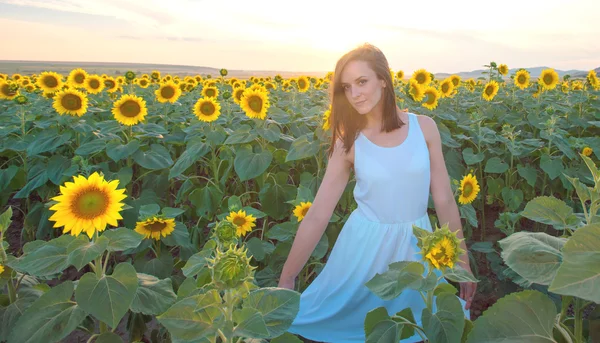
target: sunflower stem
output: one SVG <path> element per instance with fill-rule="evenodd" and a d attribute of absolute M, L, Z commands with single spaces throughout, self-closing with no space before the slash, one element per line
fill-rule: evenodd
<path fill-rule="evenodd" d="M 110 254 L 110 251 L 107 251 L 107 252 L 104 262 L 103 266 L 102 275 L 105 275 L 106 273 L 106 271 L 107 267 Z"/>

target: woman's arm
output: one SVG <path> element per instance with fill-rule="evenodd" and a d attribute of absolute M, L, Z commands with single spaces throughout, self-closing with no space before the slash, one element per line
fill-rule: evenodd
<path fill-rule="evenodd" d="M 346 187 L 350 174 L 351 164 L 347 158 L 343 148 L 342 142 L 338 141 L 329 160 L 324 177 L 315 197 L 314 201 L 300 224 L 289 255 L 283 268 L 280 280 L 287 281 L 294 280 L 305 265 L 322 236 L 332 215 L 333 211 Z"/>
<path fill-rule="evenodd" d="M 443 154 L 440 134 L 436 123 L 432 118 L 425 116 L 419 116 L 419 122 L 427 141 L 430 157 L 430 165 L 431 175 L 430 186 L 433 200 L 436 212 L 440 225 L 447 223 L 451 231 L 456 231 L 459 239 L 463 238 L 462 225 L 458 207 L 451 188 L 450 181 Z M 462 267 L 469 271 L 471 271 L 467 252 L 459 258 Z M 468 252 L 464 240 L 460 244 L 463 251 Z"/>

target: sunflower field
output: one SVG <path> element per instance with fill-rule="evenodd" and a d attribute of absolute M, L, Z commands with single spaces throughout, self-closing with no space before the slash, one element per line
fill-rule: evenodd
<path fill-rule="evenodd" d="M 300 294 L 322 269 L 344 223 L 356 206 L 352 196 L 354 181 L 350 181 L 310 259 L 298 277 L 295 290 L 277 288 L 280 273 L 290 251 L 299 223 L 309 210 L 325 171 L 330 134 L 328 89 L 333 76 L 284 78 L 278 76 L 237 79 L 221 68 L 220 76 L 141 74 L 130 71 L 121 76 L 96 75 L 77 68 L 66 75 L 48 71 L 32 75 L 0 75 L 0 342 L 176 342 L 213 343 L 304 342 L 288 330 L 299 308 Z M 474 275 L 467 273 L 454 263 L 461 252 L 458 239 L 444 226 L 440 227 L 431 201 L 429 215 L 437 229 L 431 234 L 414 226 L 423 260 L 390 264 L 390 270 L 365 284 L 382 299 L 394 299 L 406 288 L 421 291 L 426 306 L 419 324 L 410 309 L 395 314 L 374 308 L 365 319 L 366 342 L 398 342 L 417 333 L 427 342 L 600 342 L 600 168 L 600 82 L 595 70 L 580 78 L 562 77 L 550 68 L 534 79 L 525 68 L 510 74 L 508 66 L 491 62 L 482 78 L 462 80 L 457 74 L 441 80 L 423 68 L 406 77 L 402 71 L 390 71 L 399 107 L 434 118 L 441 134 L 445 160 L 461 216 Z M 462 317 L 456 282 L 478 281 L 478 292 L 469 318 Z M 436 279 L 442 277 L 452 283 L 436 286 Z"/>

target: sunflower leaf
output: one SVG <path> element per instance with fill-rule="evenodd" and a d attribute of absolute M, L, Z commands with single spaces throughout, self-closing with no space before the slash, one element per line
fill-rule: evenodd
<path fill-rule="evenodd" d="M 90 241 L 86 235 L 80 235 L 67 246 L 68 263 L 74 266 L 79 271 L 90 262 L 99 257 L 106 251 L 109 243 L 109 239 L 103 236 L 98 237 L 95 241 Z"/>

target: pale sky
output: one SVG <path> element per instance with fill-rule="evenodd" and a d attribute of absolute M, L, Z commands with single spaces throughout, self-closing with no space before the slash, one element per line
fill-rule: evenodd
<path fill-rule="evenodd" d="M 509 68 L 545 66 L 563 70 L 575 69 L 588 70 L 600 67 L 600 0 L 505 0 L 501 1 L 443 0 L 416 1 L 386 0 L 339 1 L 313 0 L 287 1 L 281 0 L 6 0 L 0 1 L 0 60 L 30 60 L 178 64 L 232 69 L 296 71 L 333 71 L 337 58 L 364 41 L 379 47 L 386 54 L 392 70 L 404 70 L 406 74 L 422 67 L 434 73 L 470 71 L 480 68 L 491 61 L 508 64 Z"/>

